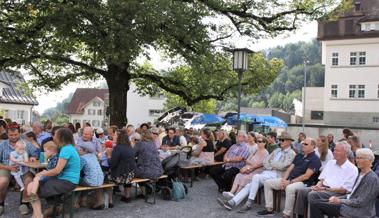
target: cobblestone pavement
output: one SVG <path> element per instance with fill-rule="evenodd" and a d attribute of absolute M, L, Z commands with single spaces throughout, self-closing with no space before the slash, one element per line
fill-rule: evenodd
<path fill-rule="evenodd" d="M 74 217 L 87 218 L 159 218 L 166 218 L 171 217 L 182 218 L 199 218 L 203 217 L 212 218 L 217 218 L 221 217 L 226 218 L 231 218 L 236 217 L 240 218 L 257 217 L 256 212 L 263 209 L 263 207 L 258 205 L 254 205 L 254 209 L 244 214 L 240 214 L 235 210 L 229 212 L 216 203 L 216 198 L 221 196 L 217 191 L 215 183 L 210 179 L 204 179 L 194 182 L 193 188 L 189 188 L 189 193 L 187 199 L 178 202 L 161 200 L 158 196 L 156 205 L 151 205 L 146 203 L 141 199 L 132 200 L 132 203 L 127 204 L 120 201 L 118 196 L 114 196 L 114 201 L 115 207 L 112 209 L 107 209 L 100 211 L 95 211 L 88 209 L 81 209 L 75 212 Z M 18 208 L 19 193 L 9 192 L 7 198 L 5 208 L 4 218 L 22 218 L 31 217 L 31 215 L 23 216 L 19 215 Z M 281 217 L 281 214 L 278 214 L 274 217 Z"/>

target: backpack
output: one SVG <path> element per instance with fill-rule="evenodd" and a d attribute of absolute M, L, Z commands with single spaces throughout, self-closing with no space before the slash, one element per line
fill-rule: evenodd
<path fill-rule="evenodd" d="M 172 191 L 171 189 L 172 196 L 172 200 L 179 201 L 180 199 L 184 199 L 186 196 L 186 190 L 183 183 L 178 180 L 172 180 Z"/>

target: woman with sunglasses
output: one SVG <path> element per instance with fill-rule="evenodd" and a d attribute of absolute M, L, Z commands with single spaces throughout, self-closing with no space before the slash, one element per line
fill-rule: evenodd
<path fill-rule="evenodd" d="M 263 161 L 269 154 L 267 150 L 266 151 L 267 140 L 266 138 L 259 134 L 258 134 L 256 138 L 257 138 L 257 143 L 258 143 L 256 152 L 255 153 L 251 153 L 249 157 L 245 160 L 246 164 L 242 169 L 241 167 L 240 173 L 236 175 L 232 188 L 229 192 L 223 192 L 223 196 L 229 200 L 229 199 L 233 198 L 235 194 L 239 192 L 244 186 L 251 182 L 253 176 L 262 172 L 263 170 Z"/>

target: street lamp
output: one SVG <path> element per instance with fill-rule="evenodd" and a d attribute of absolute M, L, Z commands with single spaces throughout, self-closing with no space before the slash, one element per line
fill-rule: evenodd
<path fill-rule="evenodd" d="M 254 52 L 246 48 L 236 48 L 238 49 L 233 49 L 229 50 L 233 53 L 233 70 L 237 72 L 238 74 L 238 105 L 237 124 L 237 128 L 239 131 L 241 126 L 240 119 L 240 113 L 241 93 L 241 85 L 242 75 L 248 68 L 248 59 L 249 53 L 250 53 Z"/>
<path fill-rule="evenodd" d="M 305 132 L 305 115 L 306 99 L 306 95 L 307 79 L 307 64 L 309 64 L 309 62 L 306 57 L 304 60 L 304 73 L 303 90 L 303 109 L 302 113 L 303 111 L 302 126 L 302 130 L 304 134 Z"/>

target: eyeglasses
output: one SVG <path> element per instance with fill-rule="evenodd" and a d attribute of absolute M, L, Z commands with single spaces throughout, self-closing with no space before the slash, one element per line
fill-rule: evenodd
<path fill-rule="evenodd" d="M 265 143 L 261 140 L 257 140 L 258 143 Z"/>
<path fill-rule="evenodd" d="M 306 143 L 302 143 L 302 145 L 308 146 L 310 144 Z"/>

